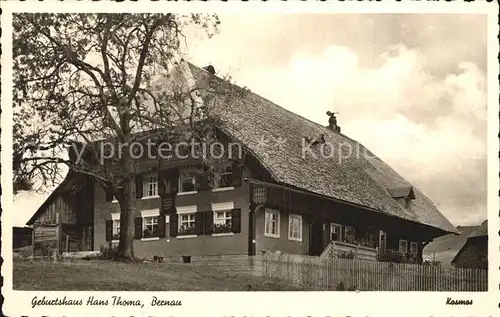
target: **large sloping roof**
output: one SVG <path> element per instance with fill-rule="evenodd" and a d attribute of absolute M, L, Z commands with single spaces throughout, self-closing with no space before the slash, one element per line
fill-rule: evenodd
<path fill-rule="evenodd" d="M 470 234 L 467 238 L 472 238 L 484 236 L 488 236 L 488 231 L 487 220 L 485 220 L 479 227 Z"/>
<path fill-rule="evenodd" d="M 278 182 L 291 185 L 311 192 L 375 209 L 387 214 L 434 227 L 450 233 L 459 233 L 457 229 L 442 215 L 432 202 L 390 167 L 358 142 L 289 111 L 252 92 L 248 91 L 236 98 L 214 105 L 214 112 L 220 119 L 224 131 L 249 149 Z M 304 137 L 317 138 L 323 133 L 326 143 L 333 145 L 333 156 L 315 158 L 308 154 L 304 158 L 302 151 Z M 201 86 L 215 82 L 222 87 L 228 87 L 232 84 L 215 76 L 196 66 L 188 63 L 191 74 L 197 85 Z M 391 195 L 388 190 L 392 188 L 413 188 L 415 197 L 409 209 L 402 207 Z M 345 155 L 348 148 L 354 151 L 352 155 Z M 277 140 L 284 140 L 279 147 Z M 341 150 L 344 155 L 338 155 Z M 314 152 L 319 153 L 317 147 Z"/>

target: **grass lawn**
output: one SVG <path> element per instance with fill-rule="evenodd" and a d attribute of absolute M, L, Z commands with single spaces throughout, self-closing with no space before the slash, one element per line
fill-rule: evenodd
<path fill-rule="evenodd" d="M 61 291 L 65 290 L 86 291 L 225 291 L 242 291 L 246 290 L 257 291 L 267 291 L 306 290 L 293 286 L 286 282 L 262 277 L 257 277 L 240 273 L 228 273 L 212 268 L 191 266 L 187 264 L 150 263 L 122 263 L 103 260 L 92 260 L 90 261 L 76 261 L 65 263 L 14 261 L 13 266 L 13 286 L 15 290 L 54 290 Z"/>

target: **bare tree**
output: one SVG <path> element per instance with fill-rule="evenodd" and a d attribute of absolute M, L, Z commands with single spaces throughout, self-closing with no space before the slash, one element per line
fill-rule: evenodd
<path fill-rule="evenodd" d="M 213 139 L 212 128 L 217 119 L 209 114 L 210 105 L 223 96 L 231 98 L 232 92 L 218 90 L 218 85 L 209 83 L 203 87 L 186 86 L 184 81 L 175 79 L 183 70 L 179 61 L 185 37 L 183 31 L 186 26 L 197 26 L 211 38 L 220 22 L 217 16 L 194 14 L 185 16 L 169 14 L 18 14 L 14 16 L 14 145 L 14 182 L 31 184 L 35 178 L 43 184 L 54 182 L 63 175 L 64 168 L 88 175 L 110 189 L 118 199 L 121 211 L 121 229 L 118 251 L 120 258 L 133 259 L 134 220 L 136 191 L 134 178 L 137 173 L 131 151 L 126 148 L 110 160 L 102 160 L 102 139 L 128 145 L 150 137 L 140 131 L 159 131 L 159 138 L 178 139 L 195 138 L 206 141 Z M 77 160 L 66 155 L 64 146 L 76 144 L 84 145 L 87 160 Z M 169 83 L 158 81 L 157 74 L 163 74 Z M 76 147 L 74 152 L 79 153 L 81 147 Z"/>

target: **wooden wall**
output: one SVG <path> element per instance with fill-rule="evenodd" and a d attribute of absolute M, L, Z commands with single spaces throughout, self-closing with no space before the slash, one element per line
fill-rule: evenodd
<path fill-rule="evenodd" d="M 59 232 L 59 226 L 46 224 L 41 226 L 34 226 L 33 231 L 33 249 L 34 255 L 52 255 L 52 250 L 57 249 L 57 244 Z"/>
<path fill-rule="evenodd" d="M 55 198 L 49 205 L 45 211 L 38 218 L 36 222 L 43 224 L 54 224 L 58 223 L 57 214 L 59 213 L 62 218 L 61 221 L 63 223 L 76 224 L 77 215 L 75 203 L 73 200 L 75 196 L 64 196 Z"/>

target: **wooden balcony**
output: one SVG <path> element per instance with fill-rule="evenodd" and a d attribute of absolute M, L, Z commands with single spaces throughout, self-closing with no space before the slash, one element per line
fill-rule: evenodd
<path fill-rule="evenodd" d="M 364 260 L 370 260 L 375 261 L 377 260 L 378 248 L 372 248 L 364 246 L 352 244 L 344 242 L 335 241 L 331 241 L 323 251 L 320 257 L 323 258 L 333 257 L 334 258 L 348 258 Z"/>

